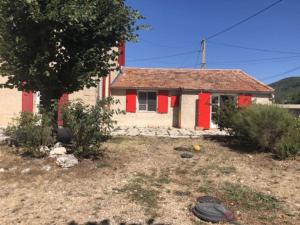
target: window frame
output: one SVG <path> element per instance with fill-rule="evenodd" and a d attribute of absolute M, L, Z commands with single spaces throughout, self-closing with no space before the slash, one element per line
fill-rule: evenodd
<path fill-rule="evenodd" d="M 158 102 L 158 91 L 156 90 L 138 90 L 137 93 L 137 112 L 148 113 L 155 113 L 157 112 Z M 156 94 L 156 102 L 155 111 L 148 111 L 148 93 L 151 92 Z M 140 106 L 139 95 L 141 93 L 147 93 L 146 96 L 146 110 L 140 110 Z"/>

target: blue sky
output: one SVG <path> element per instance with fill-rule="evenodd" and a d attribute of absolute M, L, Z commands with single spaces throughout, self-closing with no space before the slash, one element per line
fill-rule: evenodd
<path fill-rule="evenodd" d="M 201 59 L 199 52 L 201 39 L 209 36 L 251 15 L 276 1 L 275 0 L 154 0 L 127 0 L 127 4 L 140 11 L 146 18 L 142 23 L 152 25 L 150 30 L 140 32 L 140 39 L 138 43 L 127 43 L 126 50 L 126 66 L 135 67 L 199 68 Z M 223 68 L 228 69 L 235 68 L 242 69 L 258 79 L 268 83 L 290 76 L 298 76 L 300 72 L 300 0 L 285 0 L 272 8 L 226 33 L 220 35 L 208 41 L 207 46 L 207 69 Z M 230 46 L 227 44 L 250 48 L 271 50 L 273 51 L 258 51 Z M 291 71 L 298 67 L 298 70 Z"/>

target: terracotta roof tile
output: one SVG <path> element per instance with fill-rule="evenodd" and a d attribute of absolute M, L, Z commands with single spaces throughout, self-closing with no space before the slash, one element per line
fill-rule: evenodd
<path fill-rule="evenodd" d="M 180 88 L 188 90 L 200 90 L 224 92 L 259 92 L 270 93 L 275 90 L 250 76 L 241 70 L 232 70 L 216 69 L 212 70 L 204 69 L 168 69 L 146 68 L 123 68 L 122 72 L 112 84 L 113 89 L 165 89 L 178 89 Z"/>

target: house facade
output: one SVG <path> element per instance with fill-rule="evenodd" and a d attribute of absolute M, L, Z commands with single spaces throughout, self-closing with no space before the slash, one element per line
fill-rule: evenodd
<path fill-rule="evenodd" d="M 176 127 L 192 129 L 206 129 L 217 128 L 218 110 L 222 105 L 231 100 L 240 107 L 248 106 L 253 103 L 262 104 L 268 104 L 272 103 L 273 93 L 273 89 L 240 70 L 232 70 L 180 69 L 142 68 L 123 68 L 122 72 L 116 78 L 111 85 L 111 94 L 114 98 L 119 100 L 120 104 L 117 107 L 127 112 L 125 115 L 120 115 L 116 116 L 119 126 L 154 127 Z"/>
<path fill-rule="evenodd" d="M 111 96 L 120 101 L 119 105 L 111 106 L 125 111 L 126 115 L 116 115 L 115 118 L 120 126 L 153 127 L 173 127 L 193 129 L 206 129 L 217 128 L 218 110 L 225 102 L 230 101 L 236 103 L 240 108 L 254 103 L 261 104 L 268 104 L 272 103 L 274 90 L 270 87 L 262 83 L 244 72 L 240 70 L 209 69 L 173 69 L 151 68 L 129 68 L 125 67 L 125 47 L 123 43 L 120 47 L 121 54 L 118 60 L 119 64 L 122 68 L 121 71 L 116 71 L 101 79 L 97 87 L 83 90 L 70 94 L 63 95 L 59 103 L 60 106 L 70 101 L 80 99 L 87 104 L 93 105 L 99 99 Z M 38 93 L 29 93 L 17 91 L 16 89 L 0 89 L 0 126 L 6 126 L 22 111 L 34 113 L 38 111 L 39 97 Z M 59 115 L 58 125 L 64 124 Z M 6 79 L 0 76 L 0 83 L 4 83 Z"/>

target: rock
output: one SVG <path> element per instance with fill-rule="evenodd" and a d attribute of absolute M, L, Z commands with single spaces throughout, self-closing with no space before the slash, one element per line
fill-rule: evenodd
<path fill-rule="evenodd" d="M 30 168 L 27 168 L 23 170 L 20 172 L 23 174 L 29 173 L 31 170 Z"/>
<path fill-rule="evenodd" d="M 15 167 L 9 168 L 9 170 L 10 172 L 15 171 L 17 168 L 17 166 L 13 166 Z"/>
<path fill-rule="evenodd" d="M 47 165 L 46 165 L 42 167 L 42 170 L 46 171 L 50 171 L 51 170 L 51 166 Z"/>
<path fill-rule="evenodd" d="M 58 156 L 56 161 L 57 165 L 58 165 L 63 168 L 69 168 L 74 166 L 78 164 L 78 160 L 74 155 L 70 154 L 66 155 L 64 155 Z"/>
<path fill-rule="evenodd" d="M 53 148 L 63 147 L 62 143 L 61 142 L 57 142 L 54 146 Z"/>
<path fill-rule="evenodd" d="M 181 158 L 192 158 L 193 156 L 194 155 L 190 152 L 184 152 L 180 154 Z"/>
<path fill-rule="evenodd" d="M 47 154 L 51 151 L 50 150 L 47 146 L 41 146 L 39 150 L 42 154 L 43 153 Z"/>
<path fill-rule="evenodd" d="M 0 168 L 0 173 L 2 173 L 6 171 L 4 168 Z"/>
<path fill-rule="evenodd" d="M 65 155 L 67 152 L 65 147 L 56 147 L 58 148 L 53 148 L 50 152 L 50 157 L 53 158 L 54 158 L 61 155 Z"/>

